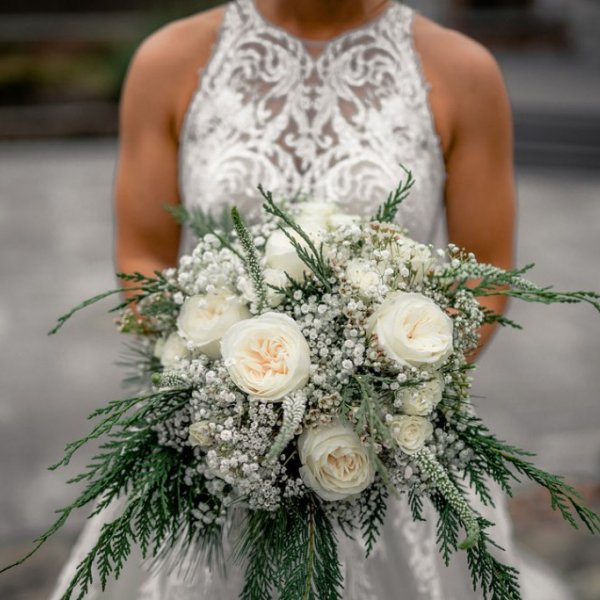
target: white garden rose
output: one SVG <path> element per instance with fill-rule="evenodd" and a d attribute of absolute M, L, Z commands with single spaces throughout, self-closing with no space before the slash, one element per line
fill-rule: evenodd
<path fill-rule="evenodd" d="M 376 289 L 381 283 L 381 276 L 379 272 L 375 270 L 372 264 L 365 260 L 359 259 L 352 259 L 347 262 L 345 275 L 348 282 L 359 291 L 360 295 L 366 298 L 370 297 Z"/>
<path fill-rule="evenodd" d="M 220 341 L 225 332 L 233 325 L 251 317 L 250 312 L 240 298 L 226 290 L 217 293 L 202 295 L 196 295 L 189 298 L 184 302 L 177 320 L 178 332 L 183 339 L 193 343 L 201 352 L 214 359 L 220 358 Z"/>
<path fill-rule="evenodd" d="M 210 428 L 210 422 L 205 420 L 191 424 L 189 428 L 189 442 L 192 446 L 209 447 L 214 443 L 214 438 Z"/>
<path fill-rule="evenodd" d="M 441 402 L 444 385 L 443 377 L 437 374 L 431 381 L 425 382 L 413 387 L 402 388 L 397 394 L 402 403 L 402 409 L 405 414 L 416 416 L 427 416 L 431 414 L 437 405 Z"/>
<path fill-rule="evenodd" d="M 157 341 L 154 351 L 154 355 L 160 360 L 162 366 L 167 369 L 174 368 L 179 361 L 189 356 L 189 351 L 186 346 L 185 341 L 175 332 L 169 335 L 166 339 L 162 338 Z"/>
<path fill-rule="evenodd" d="M 453 352 L 453 322 L 447 314 L 441 310 L 433 300 L 421 294 L 416 293 L 396 292 L 385 301 L 370 318 L 367 324 L 367 333 L 376 335 L 379 344 L 387 356 L 404 366 L 438 365 Z"/>
<path fill-rule="evenodd" d="M 280 313 L 270 312 L 233 325 L 221 339 L 221 352 L 232 380 L 240 389 L 254 398 L 265 401 L 278 401 L 291 392 L 304 386 L 308 382 L 310 367 L 310 349 L 298 325 L 292 318 Z"/>
<path fill-rule="evenodd" d="M 305 484 L 312 489 L 323 499 L 329 501 L 341 500 L 360 493 L 374 481 L 374 469 L 369 459 L 367 451 L 353 429 L 340 423 L 329 425 L 306 430 L 298 439 L 298 449 L 302 466 L 299 471 Z"/>
<path fill-rule="evenodd" d="M 416 454 L 424 445 L 427 440 L 433 435 L 433 426 L 429 420 L 419 416 L 401 415 L 393 418 L 389 424 L 391 435 L 398 444 L 402 451 L 410 455 Z"/>
<path fill-rule="evenodd" d="M 308 274 L 310 270 L 300 258 L 290 240 L 282 230 L 276 229 L 269 237 L 265 246 L 265 259 L 268 267 L 275 270 L 284 271 L 293 279 L 299 281 L 303 279 L 304 272 Z M 325 230 L 318 223 L 308 222 L 299 224 L 316 246 L 318 246 Z M 304 246 L 306 245 L 305 241 L 296 233 L 290 231 L 295 239 Z"/>

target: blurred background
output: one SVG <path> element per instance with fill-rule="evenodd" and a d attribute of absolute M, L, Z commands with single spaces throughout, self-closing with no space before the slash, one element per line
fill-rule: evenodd
<path fill-rule="evenodd" d="M 87 462 L 91 451 L 82 452 L 65 472 L 49 472 L 46 467 L 60 457 L 64 444 L 87 429 L 86 415 L 94 408 L 120 395 L 120 370 L 114 363 L 122 342 L 113 329 L 108 303 L 81 314 L 54 339 L 45 336 L 57 317 L 82 299 L 113 286 L 112 182 L 116 155 L 117 102 L 129 59 L 139 42 L 162 23 L 218 4 L 199 0 L 105 0 L 101 3 L 82 0 L 3 0 L 0 7 L 0 328 L 2 367 L 0 382 L 0 564 L 6 564 L 30 548 L 30 541 L 50 524 L 54 509 L 67 503 L 73 494 L 64 481 Z M 409 4 L 441 22 L 477 38 L 491 49 L 503 68 L 513 104 L 516 132 L 517 181 L 519 194 L 519 264 L 538 261 L 532 279 L 569 289 L 600 288 L 600 0 L 412 0 Z M 511 317 L 525 325 L 525 334 L 502 330 L 481 361 L 476 386 L 479 410 L 502 436 L 540 454 L 542 466 L 565 474 L 600 509 L 600 317 L 585 307 L 546 308 L 512 304 Z M 600 543 L 587 535 L 569 530 L 547 507 L 547 497 L 523 485 L 510 506 L 522 547 L 566 580 L 579 600 L 600 600 Z M 82 512 L 28 565 L 0 576 L 1 600 L 40 600 L 46 597 L 86 515 Z"/>

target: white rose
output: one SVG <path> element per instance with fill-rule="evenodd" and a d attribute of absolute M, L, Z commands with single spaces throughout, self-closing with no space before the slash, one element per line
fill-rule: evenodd
<path fill-rule="evenodd" d="M 300 258 L 290 240 L 282 230 L 278 229 L 273 232 L 269 237 L 266 243 L 265 250 L 265 259 L 268 267 L 273 269 L 287 272 L 292 279 L 299 281 L 303 279 L 304 272 L 308 274 L 310 270 Z M 315 244 L 318 247 L 324 232 L 323 228 L 316 224 L 311 222 L 304 223 L 298 222 L 303 230 Z M 295 232 L 289 230 L 293 236 L 302 246 L 306 245 L 305 241 Z"/>
<path fill-rule="evenodd" d="M 340 207 L 336 204 L 331 202 L 307 201 L 299 204 L 297 222 L 303 227 L 307 225 L 319 226 L 326 229 L 333 229 L 344 226 L 358 223 L 361 219 L 360 215 L 352 214 L 348 214 L 340 211 Z"/>
<path fill-rule="evenodd" d="M 392 419 L 389 425 L 391 434 L 394 439 L 398 444 L 403 452 L 410 455 L 417 453 L 423 447 L 425 443 L 433 434 L 433 427 L 430 421 L 425 418 L 418 416 L 401 415 Z"/>
<path fill-rule="evenodd" d="M 370 318 L 367 324 L 367 333 L 376 335 L 380 346 L 388 356 L 404 366 L 416 366 L 440 363 L 453 352 L 453 323 L 449 316 L 438 307 L 430 298 L 417 293 L 398 292 L 391 295 L 376 311 Z"/>
<path fill-rule="evenodd" d="M 233 325 L 221 339 L 221 352 L 232 380 L 241 390 L 253 397 L 265 401 L 275 401 L 280 400 L 289 393 L 304 386 L 308 382 L 310 366 L 310 349 L 297 323 L 289 317 L 280 313 L 269 312 L 259 316 Z"/>
<path fill-rule="evenodd" d="M 356 224 L 360 223 L 361 219 L 360 215 L 353 214 L 339 213 L 335 213 L 330 216 L 328 221 L 328 225 L 330 229 L 334 229 Z"/>
<path fill-rule="evenodd" d="M 268 286 L 273 286 L 284 289 L 289 286 L 289 281 L 284 271 L 275 269 L 264 269 L 264 280 L 267 285 L 267 302 L 272 308 L 279 306 L 283 300 L 285 296 L 281 293 Z"/>
<path fill-rule="evenodd" d="M 299 224 L 301 223 L 305 224 L 312 223 L 315 225 L 319 225 L 322 227 L 328 227 L 330 219 L 337 209 L 336 205 L 330 202 L 308 201 L 306 202 L 301 202 L 298 206 L 298 216 L 296 220 Z"/>
<path fill-rule="evenodd" d="M 359 259 L 353 259 L 347 262 L 345 275 L 348 282 L 359 291 L 360 295 L 367 298 L 372 295 L 374 288 L 376 289 L 381 283 L 381 275 L 373 268 L 372 264 L 367 261 Z"/>
<path fill-rule="evenodd" d="M 189 428 L 189 442 L 192 446 L 207 447 L 211 446 L 213 444 L 214 440 L 210 427 L 210 422 L 206 420 L 194 423 Z"/>
<path fill-rule="evenodd" d="M 178 361 L 189 356 L 189 352 L 183 339 L 175 332 L 169 335 L 166 339 L 162 338 L 158 340 L 155 346 L 154 354 L 160 361 L 163 367 L 170 369 L 175 367 Z"/>
<path fill-rule="evenodd" d="M 374 470 L 367 453 L 357 434 L 350 427 L 338 423 L 307 430 L 298 439 L 299 456 L 303 466 L 299 470 L 304 483 L 325 500 L 330 501 L 342 500 L 363 491 L 374 481 Z"/>
<path fill-rule="evenodd" d="M 184 302 L 177 320 L 178 332 L 181 337 L 193 343 L 201 352 L 214 359 L 220 357 L 220 349 L 219 342 L 225 332 L 234 324 L 247 319 L 251 316 L 249 311 L 241 299 L 224 290 L 218 293 L 192 296 Z"/>
<path fill-rule="evenodd" d="M 416 416 L 428 416 L 442 400 L 442 394 L 445 386 L 442 376 L 439 375 L 430 381 L 422 383 L 415 387 L 409 387 L 402 389 L 398 392 L 398 396 L 402 403 L 402 409 L 405 414 Z"/>

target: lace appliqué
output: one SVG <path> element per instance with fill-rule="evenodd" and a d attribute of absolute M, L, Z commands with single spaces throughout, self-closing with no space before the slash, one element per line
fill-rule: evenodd
<path fill-rule="evenodd" d="M 251 220 L 258 217 L 261 202 L 256 187 L 260 183 L 278 195 L 291 196 L 304 192 L 324 200 L 336 201 L 354 213 L 371 214 L 404 175 L 401 164 L 412 170 L 417 181 L 416 190 L 401 208 L 399 220 L 419 239 L 427 242 L 439 237 L 443 214 L 444 163 L 428 104 L 428 92 L 412 42 L 412 9 L 395 3 L 375 21 L 338 37 L 316 47 L 265 21 L 251 0 L 239 0 L 226 10 L 218 45 L 200 79 L 200 85 L 190 105 L 182 129 L 180 155 L 180 184 L 183 203 L 219 212 L 224 205 L 237 204 Z"/>

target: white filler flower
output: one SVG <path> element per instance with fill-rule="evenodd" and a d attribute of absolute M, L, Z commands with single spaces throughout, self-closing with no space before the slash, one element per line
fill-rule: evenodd
<path fill-rule="evenodd" d="M 162 338 L 157 341 L 154 350 L 154 354 L 160 361 L 163 367 L 170 369 L 175 367 L 180 360 L 188 357 L 189 353 L 184 340 L 176 332 L 172 332 L 166 339 Z"/>
<path fill-rule="evenodd" d="M 221 341 L 221 352 L 231 378 L 240 389 L 253 397 L 265 401 L 279 401 L 286 395 L 304 386 L 308 382 L 310 367 L 310 349 L 297 323 L 292 318 L 279 313 L 269 312 L 260 316 L 235 324 L 226 332 Z"/>
<path fill-rule="evenodd" d="M 433 427 L 430 421 L 425 418 L 417 416 L 401 415 L 393 418 L 389 424 L 391 435 L 398 444 L 402 451 L 410 455 L 417 453 L 424 445 L 427 440 L 432 436 L 433 431 Z"/>
<path fill-rule="evenodd" d="M 448 357 L 453 352 L 453 323 L 449 316 L 438 307 L 430 298 L 418 293 L 397 292 L 391 295 L 376 311 L 367 322 L 367 333 L 376 335 L 380 346 L 389 357 L 404 366 L 436 365 Z"/>
<path fill-rule="evenodd" d="M 178 332 L 185 340 L 192 342 L 197 349 L 211 358 L 215 359 L 220 357 L 220 341 L 224 333 L 234 324 L 249 318 L 251 314 L 240 298 L 225 290 L 218 293 L 192 296 L 184 302 L 177 320 Z"/>
<path fill-rule="evenodd" d="M 375 270 L 372 264 L 368 261 L 360 259 L 352 259 L 347 262 L 345 275 L 348 282 L 355 287 L 361 296 L 368 299 L 381 284 L 382 278 L 379 272 Z"/>
<path fill-rule="evenodd" d="M 300 474 L 305 484 L 312 489 L 323 499 L 329 501 L 341 500 L 360 493 L 372 483 L 374 478 L 374 470 L 367 453 L 357 434 L 350 427 L 337 423 L 332 425 L 319 427 L 305 431 L 298 439 L 298 447 L 301 463 Z"/>
<path fill-rule="evenodd" d="M 405 414 L 416 416 L 429 416 L 442 399 L 442 394 L 445 386 L 442 376 L 438 374 L 430 381 L 422 383 L 414 387 L 402 388 L 397 395 L 402 403 L 402 409 Z"/>
<path fill-rule="evenodd" d="M 428 246 L 417 242 L 407 237 L 402 237 L 390 247 L 392 261 L 399 261 L 405 264 L 411 270 L 414 284 L 422 282 L 426 275 L 435 268 L 436 260 Z"/>

